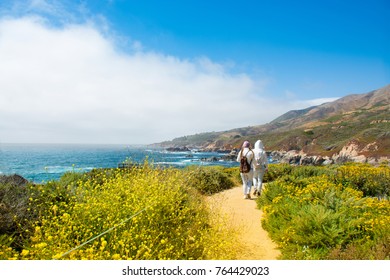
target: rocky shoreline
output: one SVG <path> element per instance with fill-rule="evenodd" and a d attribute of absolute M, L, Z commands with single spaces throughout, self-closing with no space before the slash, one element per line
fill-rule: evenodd
<path fill-rule="evenodd" d="M 300 151 L 291 150 L 293 151 L 274 151 L 269 153 L 272 162 L 287 163 L 293 165 L 310 165 L 321 166 L 335 164 L 340 164 L 348 162 L 367 163 L 373 165 L 377 165 L 385 163 L 389 164 L 390 158 L 385 156 L 379 157 L 368 157 L 364 155 L 353 155 L 341 153 L 336 154 L 330 157 L 328 156 L 324 156 L 308 155 Z"/>
<path fill-rule="evenodd" d="M 331 156 L 315 155 L 310 155 L 302 151 L 297 150 L 283 151 L 284 150 L 276 151 L 268 151 L 267 154 L 271 163 L 285 163 L 293 165 L 305 165 L 324 166 L 334 164 L 340 164 L 350 162 L 367 163 L 373 165 L 378 165 L 384 163 L 390 164 L 390 156 L 370 156 L 364 154 L 368 147 L 360 148 L 356 143 L 352 142 L 342 148 L 340 152 L 336 153 Z M 236 161 L 238 149 L 231 149 L 212 147 L 214 148 L 195 148 L 184 146 L 180 147 L 169 147 L 165 149 L 170 152 L 214 152 L 224 154 L 221 156 L 215 156 L 208 158 L 203 158 L 200 160 L 208 162 L 227 161 Z"/>

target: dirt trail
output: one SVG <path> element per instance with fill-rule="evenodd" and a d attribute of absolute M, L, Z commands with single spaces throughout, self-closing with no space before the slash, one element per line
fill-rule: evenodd
<path fill-rule="evenodd" d="M 254 198 L 247 200 L 243 199 L 242 188 L 240 187 L 236 187 L 231 189 L 214 195 L 208 198 L 208 203 L 214 205 L 215 209 L 219 209 L 222 213 L 227 214 L 231 219 L 230 221 L 232 226 L 237 228 L 240 233 L 242 246 L 242 251 L 236 259 L 243 260 L 275 260 L 280 255 L 280 251 L 276 249 L 276 244 L 269 238 L 268 234 L 261 226 L 260 221 L 263 213 L 258 209 Z"/>

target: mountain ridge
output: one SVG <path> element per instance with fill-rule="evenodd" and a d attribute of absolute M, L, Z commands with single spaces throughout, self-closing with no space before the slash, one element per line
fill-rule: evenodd
<path fill-rule="evenodd" d="M 208 132 L 176 138 L 172 140 L 156 144 L 162 147 L 174 149 L 179 148 L 198 149 L 206 151 L 233 151 L 239 149 L 243 140 L 248 140 L 254 143 L 257 139 L 261 139 L 266 147 L 267 151 L 281 151 L 285 152 L 294 151 L 300 154 L 315 156 L 325 156 L 330 157 L 344 153 L 353 145 L 354 149 L 350 154 L 356 156 L 372 157 L 376 159 L 386 157 L 390 160 L 390 85 L 366 93 L 348 95 L 333 101 L 299 110 L 289 111 L 266 124 L 239 128 L 218 132 Z"/>

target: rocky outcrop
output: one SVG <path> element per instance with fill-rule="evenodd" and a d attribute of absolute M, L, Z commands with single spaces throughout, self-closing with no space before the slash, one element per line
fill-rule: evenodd
<path fill-rule="evenodd" d="M 235 150 L 231 150 L 229 154 L 224 154 L 226 155 L 222 156 L 222 160 L 227 161 L 236 161 L 237 157 L 237 151 Z"/>
<path fill-rule="evenodd" d="M 334 161 L 340 163 L 348 161 L 373 164 L 374 165 L 379 164 L 386 161 L 390 161 L 390 155 L 386 156 L 372 157 L 374 156 L 366 156 L 371 154 L 379 149 L 379 148 L 376 142 L 369 143 L 365 145 L 360 144 L 357 140 L 353 140 L 343 147 L 339 153 L 333 155 Z"/>
<path fill-rule="evenodd" d="M 203 158 L 200 160 L 207 162 L 212 162 L 223 161 L 232 162 L 236 161 L 237 157 L 237 152 L 234 150 L 233 150 L 228 153 L 226 151 L 220 152 L 224 155 L 219 156 L 215 156 L 207 158 Z"/>
<path fill-rule="evenodd" d="M 221 160 L 221 158 L 219 157 L 212 156 L 214 157 L 208 157 L 210 158 L 204 157 L 206 158 L 201 158 L 201 161 L 208 162 L 217 162 Z"/>
<path fill-rule="evenodd" d="M 28 209 L 29 198 L 27 184 L 28 186 L 29 181 L 19 175 L 15 174 L 13 175 L 4 175 L 0 176 L 0 236 L 5 233 L 11 233 L 15 231 L 20 225 L 17 224 L 20 222 L 31 218 L 30 214 L 27 209 Z"/>
<path fill-rule="evenodd" d="M 30 182 L 18 174 L 14 174 L 12 175 L 1 175 L 0 178 L 0 184 L 6 185 L 10 185 L 18 187 L 24 186 Z"/>
<path fill-rule="evenodd" d="M 167 151 L 172 152 L 188 152 L 191 150 L 188 147 L 184 146 L 180 147 L 170 147 L 166 148 Z"/>
<path fill-rule="evenodd" d="M 310 155 L 301 150 L 277 151 L 272 151 L 267 153 L 271 163 L 285 163 L 293 165 L 307 165 L 320 166 L 350 162 L 368 163 L 374 165 L 378 165 L 384 162 L 390 162 L 390 156 L 370 156 L 374 151 L 378 150 L 378 146 L 375 141 L 365 145 L 360 144 L 358 141 L 354 140 L 343 146 L 340 151 L 330 156 L 316 155 Z M 218 148 L 209 146 L 205 148 L 197 148 L 197 152 L 218 152 L 224 155 L 206 158 L 202 158 L 201 161 L 209 162 L 226 161 L 236 161 L 238 149 L 227 149 L 223 147 Z M 182 147 L 171 147 L 166 149 L 167 151 L 176 152 L 189 152 L 194 149 L 192 148 L 184 146 Z M 333 146 L 326 149 L 329 151 L 334 150 Z M 190 158 L 192 155 L 188 155 Z"/>
<path fill-rule="evenodd" d="M 331 156 L 308 155 L 302 151 L 293 150 L 287 151 L 274 151 L 269 154 L 271 162 L 275 162 L 286 163 L 294 165 L 314 165 L 318 166 L 322 165 L 339 164 L 347 162 L 351 162 L 368 163 L 373 165 L 377 165 L 386 162 L 390 163 L 390 156 L 378 156 L 380 157 L 367 156 L 365 153 L 375 151 L 378 147 L 375 142 L 373 142 L 363 146 L 356 141 L 351 141 L 342 148 L 340 152 L 336 153 Z"/>
<path fill-rule="evenodd" d="M 274 151 L 270 153 L 270 156 L 271 162 L 277 163 L 278 162 L 283 163 L 287 163 L 293 165 L 313 165 L 317 166 L 324 165 L 329 165 L 335 163 L 333 159 L 329 157 L 325 156 L 314 156 L 308 155 L 304 153 L 301 151 L 292 150 L 290 151 Z"/>

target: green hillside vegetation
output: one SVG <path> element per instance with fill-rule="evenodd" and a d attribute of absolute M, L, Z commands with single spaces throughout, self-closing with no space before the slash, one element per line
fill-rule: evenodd
<path fill-rule="evenodd" d="M 390 112 L 386 109 L 374 110 L 376 111 L 367 110 L 363 110 L 346 114 L 341 114 L 322 120 L 320 125 L 314 125 L 309 128 L 299 128 L 283 132 L 279 132 L 256 135 L 248 137 L 252 142 L 259 138 L 263 140 L 267 144 L 267 148 L 271 150 L 302 150 L 308 154 L 329 156 L 340 151 L 342 147 L 352 140 L 354 140 L 363 146 L 376 141 L 380 149 L 376 150 L 367 151 L 368 155 L 375 156 L 390 154 L 390 122 L 381 122 L 381 121 L 390 119 Z"/>
<path fill-rule="evenodd" d="M 217 140 L 220 137 L 224 137 L 219 134 L 220 133 L 212 132 L 206 132 L 208 133 L 203 133 L 187 136 L 180 137 L 175 139 L 174 141 L 175 145 L 179 147 L 190 146 L 197 146 L 204 145 L 204 143 L 212 142 Z M 168 141 L 160 143 L 160 145 L 165 146 L 165 145 L 170 146 L 171 142 L 172 141 Z"/>
<path fill-rule="evenodd" d="M 176 146 L 177 147 L 184 146 L 209 150 L 229 150 L 239 148 L 244 140 L 248 140 L 253 143 L 260 138 L 268 151 L 281 151 L 298 150 L 310 155 L 331 156 L 339 151 L 350 142 L 356 143 L 362 149 L 369 144 L 373 144 L 371 148 L 362 152 L 365 156 L 378 157 L 390 154 L 390 85 L 381 89 L 365 94 L 347 96 L 333 102 L 310 108 L 288 112 L 268 124 L 234 129 L 227 131 L 197 134 L 174 139 L 160 144 L 164 147 Z"/>

